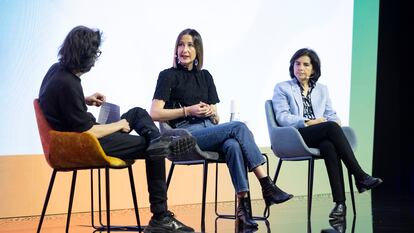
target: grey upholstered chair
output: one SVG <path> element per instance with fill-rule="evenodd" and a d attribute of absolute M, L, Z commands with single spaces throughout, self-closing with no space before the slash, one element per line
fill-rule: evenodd
<path fill-rule="evenodd" d="M 270 140 L 271 142 L 271 148 L 275 155 L 280 159 L 276 169 L 273 182 L 276 183 L 281 167 L 283 161 L 308 161 L 309 164 L 308 169 L 308 198 L 307 215 L 309 221 L 311 217 L 312 195 L 313 188 L 314 166 L 314 161 L 317 159 L 321 159 L 319 149 L 315 148 L 309 148 L 305 143 L 302 137 L 297 129 L 293 127 L 281 127 L 278 125 L 273 107 L 272 100 L 266 100 L 265 105 L 265 109 Z M 357 144 L 356 136 L 352 128 L 348 127 L 342 127 L 345 134 L 353 150 L 355 151 Z M 351 175 L 348 170 L 348 175 L 353 211 L 354 216 L 356 213 L 353 184 Z"/>

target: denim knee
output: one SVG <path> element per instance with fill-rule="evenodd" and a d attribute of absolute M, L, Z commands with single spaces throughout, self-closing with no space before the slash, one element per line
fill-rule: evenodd
<path fill-rule="evenodd" d="M 242 192 L 248 191 L 248 184 L 246 174 L 247 174 L 246 167 L 242 152 L 240 145 L 236 140 L 232 139 L 227 139 L 223 144 L 223 151 L 225 158 L 232 180 L 232 181 L 237 193 Z"/>

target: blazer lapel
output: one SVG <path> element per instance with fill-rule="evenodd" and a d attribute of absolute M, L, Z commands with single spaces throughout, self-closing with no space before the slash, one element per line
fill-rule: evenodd
<path fill-rule="evenodd" d="M 291 85 L 293 96 L 295 100 L 297 107 L 297 108 L 299 111 L 299 116 L 303 116 L 303 103 L 301 93 L 300 87 L 292 80 L 291 83 Z"/>

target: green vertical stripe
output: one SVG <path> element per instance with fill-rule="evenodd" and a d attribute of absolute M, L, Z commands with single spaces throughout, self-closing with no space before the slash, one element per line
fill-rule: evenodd
<path fill-rule="evenodd" d="M 375 107 L 376 81 L 377 54 L 378 36 L 379 4 L 379 0 L 354 0 L 353 42 L 352 53 L 352 71 L 350 101 L 350 125 L 355 129 L 358 139 L 358 148 L 356 156 L 364 170 L 371 173 L 372 167 L 373 143 Z"/>

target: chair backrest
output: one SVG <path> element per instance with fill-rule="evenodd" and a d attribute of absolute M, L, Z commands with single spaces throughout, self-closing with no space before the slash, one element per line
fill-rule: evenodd
<path fill-rule="evenodd" d="M 80 133 L 72 132 L 62 132 L 53 130 L 47 121 L 40 107 L 38 99 L 34 99 L 33 103 L 40 136 L 45 157 L 48 163 L 52 168 L 62 170 L 84 169 L 95 168 L 101 168 L 107 166 L 114 168 L 123 168 L 133 163 L 133 160 L 127 161 L 114 157 L 106 155 L 99 143 L 96 137 L 87 132 Z"/>
<path fill-rule="evenodd" d="M 41 141 L 44 154 L 47 161 L 50 166 L 52 166 L 49 155 L 50 145 L 51 138 L 49 133 L 52 129 L 48 122 L 47 121 L 40 107 L 39 101 L 36 97 L 33 102 L 35 113 L 38 129 L 39 134 Z"/>
<path fill-rule="evenodd" d="M 268 130 L 271 130 L 271 128 L 275 128 L 279 127 L 279 126 L 276 120 L 275 112 L 274 112 L 272 100 L 266 100 L 265 105 L 265 110 L 267 122 L 268 128 Z"/>
<path fill-rule="evenodd" d="M 315 148 L 309 148 L 304 141 L 302 137 L 297 129 L 293 127 L 282 127 L 278 125 L 273 107 L 272 100 L 266 100 L 265 105 L 265 110 L 270 141 L 271 141 L 271 147 L 274 153 L 277 157 L 287 159 L 291 158 L 300 159 L 304 158 L 305 159 L 311 156 L 319 156 L 319 150 Z"/>
<path fill-rule="evenodd" d="M 355 133 L 353 129 L 354 128 L 352 128 L 348 126 L 343 126 L 342 128 L 345 135 L 350 145 L 354 152 L 357 148 L 357 138 Z"/>

